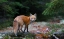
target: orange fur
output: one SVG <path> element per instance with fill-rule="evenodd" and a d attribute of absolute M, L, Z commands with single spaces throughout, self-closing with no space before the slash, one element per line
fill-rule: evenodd
<path fill-rule="evenodd" d="M 22 30 L 23 25 L 25 25 L 24 31 L 25 33 L 26 28 L 28 33 L 28 25 L 30 24 L 31 20 L 33 21 L 35 21 L 36 17 L 35 15 L 25 16 L 26 15 L 21 15 L 19 16 L 18 16 L 14 19 L 13 24 L 13 29 L 15 34 L 17 34 L 18 30 L 21 31 L 19 30 L 23 31 Z M 31 18 L 32 18 L 33 19 L 31 19 Z M 34 20 L 34 18 L 35 18 L 35 19 Z"/>

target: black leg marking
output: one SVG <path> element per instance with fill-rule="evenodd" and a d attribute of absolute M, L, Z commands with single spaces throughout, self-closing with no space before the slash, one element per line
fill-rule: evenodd
<path fill-rule="evenodd" d="M 27 27 L 27 33 L 28 31 L 28 25 Z"/>

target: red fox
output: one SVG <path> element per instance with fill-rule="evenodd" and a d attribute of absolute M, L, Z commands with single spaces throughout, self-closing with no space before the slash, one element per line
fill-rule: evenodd
<path fill-rule="evenodd" d="M 25 33 L 26 28 L 28 33 L 28 25 L 36 20 L 36 14 L 32 15 L 31 13 L 30 16 L 21 15 L 16 17 L 13 22 L 13 31 L 16 36 L 17 34 L 17 32 L 21 30 L 22 32 L 22 28 L 24 24 L 25 26 L 24 31 Z"/>

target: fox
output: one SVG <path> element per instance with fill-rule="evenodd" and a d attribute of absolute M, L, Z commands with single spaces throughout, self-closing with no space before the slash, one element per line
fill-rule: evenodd
<path fill-rule="evenodd" d="M 14 18 L 13 25 L 13 31 L 16 36 L 17 36 L 17 32 L 22 31 L 22 32 L 25 32 L 26 28 L 28 33 L 28 25 L 31 23 L 35 22 L 36 18 L 36 13 L 34 14 L 30 14 L 30 16 L 20 15 Z M 23 25 L 25 25 L 24 30 L 24 31 L 22 29 Z"/>

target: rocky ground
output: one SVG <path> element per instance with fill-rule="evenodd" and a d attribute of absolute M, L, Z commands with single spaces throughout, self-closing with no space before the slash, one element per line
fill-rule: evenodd
<path fill-rule="evenodd" d="M 42 27 L 43 29 L 43 26 L 46 26 L 47 22 L 35 22 L 29 25 L 29 32 L 34 33 L 40 32 L 40 30 L 43 31 L 40 29 L 41 30 L 38 29 Z M 4 33 L 5 34 L 12 32 L 13 32 L 13 27 L 8 27 L 2 30 L 0 30 L 0 34 L 1 34 L 0 38 L 3 38 L 1 37 Z M 24 27 L 23 28 L 24 30 Z"/>
<path fill-rule="evenodd" d="M 36 33 L 45 33 L 49 32 L 50 28 L 49 30 L 49 26 L 48 28 L 47 25 L 49 22 L 35 22 L 29 25 L 29 32 L 37 34 L 36 36 L 38 37 L 39 35 L 41 38 L 41 35 Z M 8 33 L 13 32 L 13 27 L 8 27 L 2 30 L 0 30 L 0 34 L 2 34 L 2 35 Z M 59 24 L 61 23 L 57 23 L 55 24 Z M 51 22 L 51 24 L 52 24 L 52 23 Z M 24 30 L 24 27 L 23 28 Z M 1 36 L 0 37 L 1 39 Z"/>
<path fill-rule="evenodd" d="M 42 27 L 46 25 L 48 23 L 46 22 L 35 22 L 29 25 L 29 31 L 33 30 L 37 30 L 38 25 L 39 26 Z M 0 33 L 12 32 L 13 32 L 13 27 L 8 27 L 2 30 L 0 30 Z M 23 29 L 24 29 L 24 28 L 23 27 Z"/>

